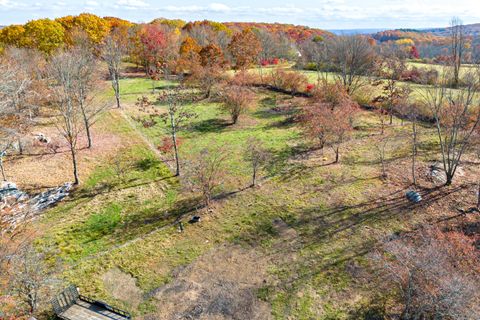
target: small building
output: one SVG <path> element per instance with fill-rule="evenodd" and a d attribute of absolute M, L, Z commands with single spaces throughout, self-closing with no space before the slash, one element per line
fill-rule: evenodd
<path fill-rule="evenodd" d="M 80 295 L 78 289 L 72 285 L 58 295 L 52 300 L 52 304 L 54 311 L 58 318 L 65 320 L 130 320 L 131 316 L 129 313 L 111 306 L 101 301 L 96 300 Z"/>

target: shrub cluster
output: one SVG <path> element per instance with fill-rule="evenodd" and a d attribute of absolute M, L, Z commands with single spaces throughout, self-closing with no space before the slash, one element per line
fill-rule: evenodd
<path fill-rule="evenodd" d="M 426 69 L 422 68 L 412 67 L 402 73 L 400 80 L 411 82 L 419 84 L 425 84 L 432 85 L 436 83 L 438 79 L 439 75 L 438 71 L 434 69 Z"/>

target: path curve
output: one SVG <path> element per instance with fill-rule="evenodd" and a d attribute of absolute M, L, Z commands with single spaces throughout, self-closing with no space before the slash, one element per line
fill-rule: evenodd
<path fill-rule="evenodd" d="M 138 134 L 141 139 L 150 150 L 168 167 L 172 174 L 174 174 L 174 169 L 172 165 L 157 148 L 144 133 L 139 130 L 131 118 L 125 113 L 124 109 L 120 109 L 116 108 L 120 114 L 126 121 L 132 129 L 133 130 Z"/>

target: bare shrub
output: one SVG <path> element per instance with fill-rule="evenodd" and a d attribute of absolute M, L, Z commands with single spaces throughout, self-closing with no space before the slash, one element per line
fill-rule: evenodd
<path fill-rule="evenodd" d="M 231 86 L 225 88 L 220 94 L 223 109 L 229 113 L 231 117 L 233 124 L 236 124 L 240 116 L 248 111 L 255 103 L 256 95 L 249 89 L 244 87 L 236 86 Z"/>
<path fill-rule="evenodd" d="M 382 283 L 386 290 L 394 290 L 395 296 L 402 307 L 400 319 L 478 319 L 480 315 L 480 294 L 478 290 L 480 286 L 480 277 L 479 258 L 472 240 L 463 234 L 456 232 L 449 232 L 445 233 L 436 228 L 428 228 L 414 234 L 404 236 L 395 240 L 384 242 L 379 250 L 371 256 L 379 269 Z"/>
<path fill-rule="evenodd" d="M 269 74 L 266 78 L 266 82 L 270 85 L 278 89 L 290 92 L 293 95 L 300 92 L 304 91 L 308 82 L 308 80 L 306 76 L 298 72 L 281 70 L 282 69 L 276 69 Z"/>
<path fill-rule="evenodd" d="M 255 187 L 258 173 L 267 163 L 271 155 L 265 147 L 260 139 L 252 137 L 247 140 L 247 144 L 244 157 L 251 164 L 252 170 L 252 182 L 251 187 Z"/>
<path fill-rule="evenodd" d="M 228 156 L 228 155 L 224 147 L 216 147 L 212 148 L 204 149 L 189 162 L 185 169 L 185 173 L 182 178 L 190 191 L 200 193 L 205 206 L 209 207 L 216 190 L 221 186 L 226 175 L 225 162 Z"/>

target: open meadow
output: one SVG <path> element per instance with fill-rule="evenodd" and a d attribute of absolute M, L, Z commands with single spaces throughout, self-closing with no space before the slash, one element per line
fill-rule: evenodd
<path fill-rule="evenodd" d="M 143 24 L 85 13 L 77 16 L 34 20 L 0 29 L 0 167 L 3 180 L 0 186 L 0 320 L 93 319 L 72 315 L 75 308 L 105 319 L 294 320 L 375 320 L 479 320 L 480 286 L 480 75 L 474 38 L 452 21 L 451 38 L 402 29 L 368 35 L 335 35 L 325 30 L 284 24 L 168 20 L 161 18 Z M 449 54 L 444 44 L 453 42 L 458 48 Z M 439 54 L 421 57 L 417 46 L 425 51 Z"/>

